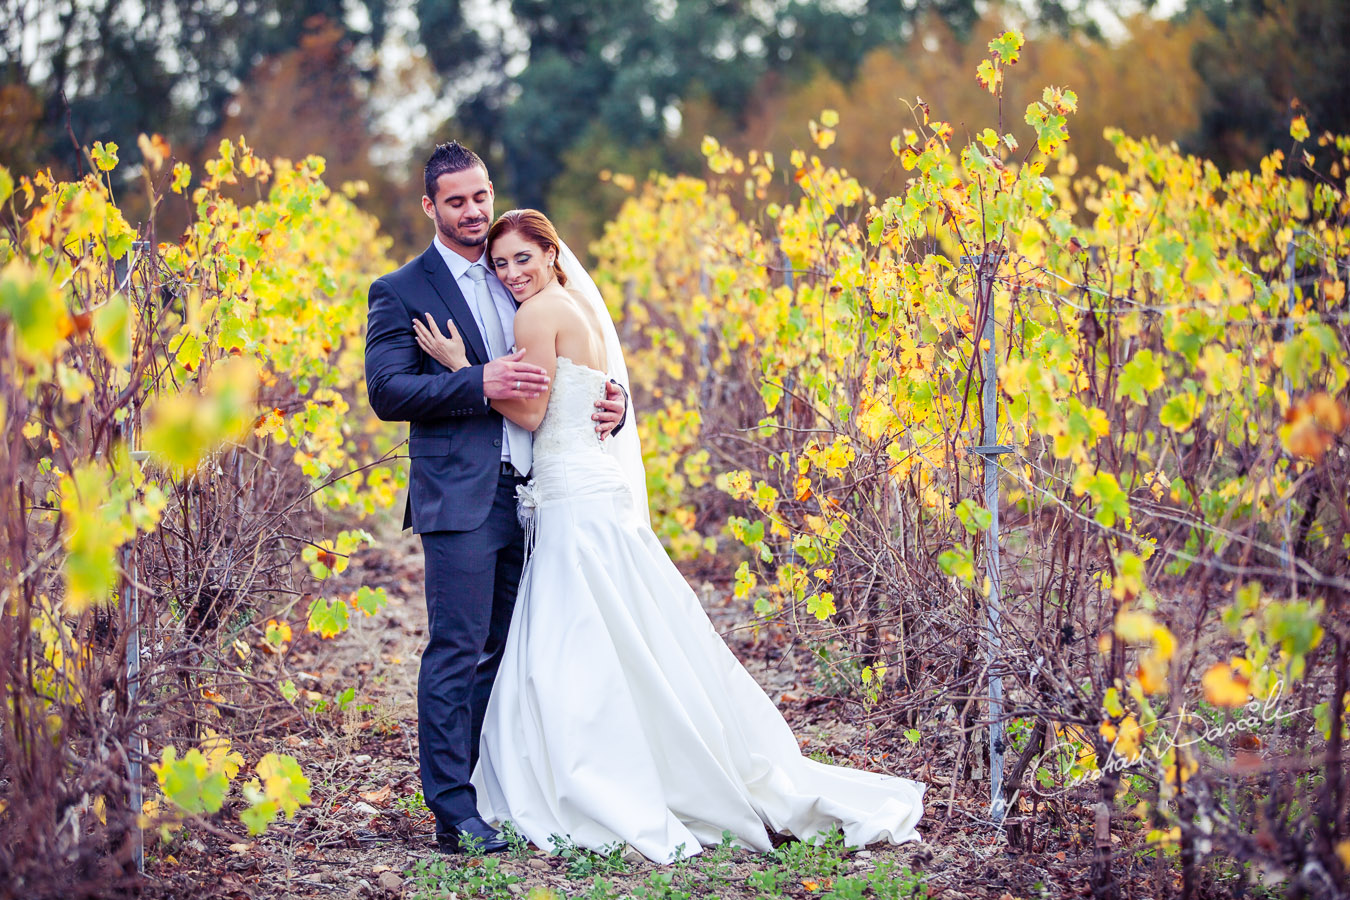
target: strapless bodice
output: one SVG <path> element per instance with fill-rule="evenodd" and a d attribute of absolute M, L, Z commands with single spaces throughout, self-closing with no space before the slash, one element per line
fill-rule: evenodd
<path fill-rule="evenodd" d="M 564 357 L 558 357 L 552 390 L 543 419 L 534 433 L 533 452 L 536 464 L 549 456 L 579 452 L 603 452 L 592 418 L 595 402 L 604 396 L 608 376 L 603 372 L 575 363 Z"/>

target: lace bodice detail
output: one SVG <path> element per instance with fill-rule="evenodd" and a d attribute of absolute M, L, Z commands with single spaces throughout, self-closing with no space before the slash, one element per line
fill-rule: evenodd
<path fill-rule="evenodd" d="M 547 408 L 540 425 L 534 434 L 533 451 L 536 461 L 549 455 L 587 450 L 603 452 L 591 417 L 595 412 L 594 403 L 604 395 L 608 376 L 600 371 L 579 365 L 564 357 L 559 357 Z"/>

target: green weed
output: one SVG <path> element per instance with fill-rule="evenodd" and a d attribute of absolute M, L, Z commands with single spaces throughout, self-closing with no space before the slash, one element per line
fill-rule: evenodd
<path fill-rule="evenodd" d="M 397 797 L 394 801 L 395 806 L 413 818 L 420 818 L 430 813 L 426 804 L 422 791 L 416 791 L 411 794 Z"/>
<path fill-rule="evenodd" d="M 593 877 L 591 886 L 585 893 L 580 895 L 581 900 L 619 900 L 620 895 L 614 883 L 597 875 Z"/>
<path fill-rule="evenodd" d="M 650 875 L 644 885 L 638 887 L 634 895 L 635 900 L 692 900 L 692 894 L 676 884 L 676 871 L 656 871 Z"/>
<path fill-rule="evenodd" d="M 793 881 L 791 876 L 778 865 L 769 865 L 765 869 L 749 873 L 745 880 L 747 887 L 756 892 L 758 897 L 768 900 L 781 896 L 784 888 Z"/>
<path fill-rule="evenodd" d="M 568 878 L 579 879 L 588 878 L 599 875 L 624 874 L 628 872 L 628 863 L 623 859 L 624 845 L 618 842 L 601 848 L 598 852 L 579 847 L 568 837 L 553 834 L 549 839 L 554 849 L 554 853 L 561 858 L 566 866 Z"/>
<path fill-rule="evenodd" d="M 527 837 L 520 833 L 512 821 L 507 820 L 502 823 L 500 831 L 501 836 L 508 842 L 508 853 L 512 859 L 525 859 L 532 855 Z"/>
<path fill-rule="evenodd" d="M 501 870 L 499 859 L 484 856 L 475 852 L 475 848 L 466 848 L 467 861 L 459 864 L 447 857 L 420 860 L 409 870 L 405 872 L 405 879 L 411 884 L 413 900 L 430 900 L 452 894 L 462 898 L 477 897 L 505 900 L 512 897 L 508 886 L 522 880 Z"/>
<path fill-rule="evenodd" d="M 922 873 L 913 873 L 908 866 L 898 866 L 895 862 L 886 861 L 878 865 L 867 877 L 867 883 L 871 890 L 874 900 L 924 900 L 928 895 L 927 886 Z"/>
<path fill-rule="evenodd" d="M 843 870 L 849 849 L 845 844 L 842 832 L 834 827 L 810 840 L 796 841 L 784 844 L 773 851 L 772 856 L 780 866 L 797 879 L 833 879 Z"/>

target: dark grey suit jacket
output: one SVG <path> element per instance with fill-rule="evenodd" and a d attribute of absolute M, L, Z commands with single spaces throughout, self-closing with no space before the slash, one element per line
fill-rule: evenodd
<path fill-rule="evenodd" d="M 384 421 L 410 421 L 409 450 L 411 469 L 404 525 L 419 533 L 434 531 L 466 531 L 481 526 L 492 506 L 500 469 L 503 416 L 491 409 L 483 394 L 483 366 L 491 357 L 462 293 L 433 243 L 421 256 L 373 283 L 370 289 L 365 358 L 367 390 L 372 410 Z M 438 323 L 450 317 L 466 343 L 470 366 L 453 373 L 422 352 L 417 344 L 411 324 L 414 319 L 422 320 L 429 311 Z"/>

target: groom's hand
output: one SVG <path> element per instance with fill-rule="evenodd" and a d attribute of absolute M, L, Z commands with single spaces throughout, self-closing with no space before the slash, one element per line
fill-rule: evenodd
<path fill-rule="evenodd" d="M 621 387 L 611 380 L 606 385 L 606 397 L 595 402 L 596 412 L 591 418 L 596 422 L 596 431 L 602 440 L 608 437 L 623 420 L 625 416 L 627 398 Z"/>
<path fill-rule="evenodd" d="M 522 361 L 525 349 L 520 349 L 491 361 L 484 366 L 483 379 L 483 394 L 491 400 L 534 399 L 542 395 L 548 387 L 549 377 L 543 368 Z"/>

